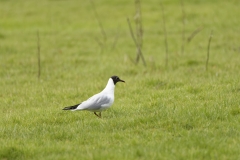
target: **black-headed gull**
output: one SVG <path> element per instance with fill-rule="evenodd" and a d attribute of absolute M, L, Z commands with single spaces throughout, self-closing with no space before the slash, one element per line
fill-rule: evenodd
<path fill-rule="evenodd" d="M 114 100 L 114 92 L 115 86 L 117 82 L 124 82 L 126 81 L 122 80 L 117 76 L 114 76 L 110 77 L 106 86 L 100 93 L 96 94 L 88 99 L 88 100 L 82 102 L 82 103 L 67 107 L 66 107 L 62 110 L 66 110 L 77 111 L 86 110 L 94 112 L 94 114 L 100 118 L 101 118 L 101 112 L 107 109 L 113 104 Z M 99 114 L 95 113 L 98 112 L 99 112 Z"/>

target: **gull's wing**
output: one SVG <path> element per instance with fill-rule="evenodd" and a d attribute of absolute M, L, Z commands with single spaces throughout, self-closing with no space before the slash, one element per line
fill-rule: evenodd
<path fill-rule="evenodd" d="M 109 106 L 113 103 L 111 99 L 108 95 L 104 95 L 104 94 L 99 93 L 91 97 L 87 100 L 81 103 L 76 109 L 77 110 L 82 110 L 97 111 L 101 109 L 101 107 L 108 106 Z"/>

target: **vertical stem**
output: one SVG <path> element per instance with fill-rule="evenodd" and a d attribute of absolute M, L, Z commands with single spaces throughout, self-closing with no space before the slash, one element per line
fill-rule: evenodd
<path fill-rule="evenodd" d="M 136 63 L 138 63 L 140 58 L 141 58 L 144 65 L 145 67 L 146 65 L 146 63 L 141 50 L 142 50 L 143 33 L 141 13 L 141 5 L 140 0 L 135 0 L 135 5 L 136 11 L 135 16 L 136 32 L 136 39 L 134 36 L 133 32 L 129 19 L 127 19 L 129 26 L 129 27 L 131 34 L 132 37 L 136 46 L 136 54 L 137 52 L 136 57 Z"/>
<path fill-rule="evenodd" d="M 101 33 L 103 38 L 103 42 L 99 42 L 101 43 L 97 42 L 99 43 L 101 48 L 101 52 L 99 53 L 102 53 L 103 52 L 106 45 L 107 37 L 106 33 L 101 22 L 99 18 L 98 13 L 97 11 L 94 3 L 93 0 L 90 0 L 93 10 L 94 14 L 95 17 L 101 30 Z M 98 41 L 97 39 L 96 41 Z"/>
<path fill-rule="evenodd" d="M 213 32 L 212 30 L 209 37 L 208 46 L 207 54 L 206 65 L 206 71 L 208 71 L 208 65 L 210 52 L 210 45 L 212 37 Z"/>
<path fill-rule="evenodd" d="M 114 49 L 118 41 L 119 36 L 120 32 L 119 29 L 119 25 L 117 31 L 117 32 L 112 45 L 111 50 L 115 50 Z"/>
<path fill-rule="evenodd" d="M 181 53 L 184 54 L 184 50 L 185 40 L 185 17 L 184 4 L 183 0 L 181 0 L 182 15 L 182 26 L 183 24 L 182 28 L 183 26 L 182 31 L 182 40 Z"/>
<path fill-rule="evenodd" d="M 95 17 L 98 23 L 101 30 L 101 31 L 104 41 L 105 42 L 107 38 L 106 33 L 100 20 L 99 19 L 98 13 L 97 12 L 93 1 L 91 0 L 89 1 L 91 2 Z"/>
<path fill-rule="evenodd" d="M 166 29 L 165 20 L 164 7 L 162 3 L 161 2 L 162 14 L 163 26 L 165 41 L 165 45 L 166 53 L 165 62 L 166 68 L 168 65 L 168 46 L 167 37 L 167 33 Z"/>
<path fill-rule="evenodd" d="M 38 65 L 38 79 L 40 79 L 41 71 L 41 66 L 40 61 L 41 63 L 40 54 L 40 40 L 39 31 L 37 31 L 37 51 Z"/>
<path fill-rule="evenodd" d="M 130 32 L 133 40 L 137 48 L 137 50 L 139 54 L 139 55 L 142 59 L 144 66 L 146 66 L 146 63 L 144 58 L 142 54 L 141 48 L 140 48 L 134 35 L 133 30 L 131 26 L 131 24 L 129 18 L 127 18 L 127 20 L 129 27 Z"/>
<path fill-rule="evenodd" d="M 143 33 L 142 21 L 141 4 L 140 0 L 135 0 L 135 5 L 136 11 L 135 15 L 136 31 L 136 38 L 138 46 L 138 48 L 142 49 Z M 137 49 L 136 62 L 137 64 L 138 62 L 141 57 L 139 50 L 140 49 Z"/>

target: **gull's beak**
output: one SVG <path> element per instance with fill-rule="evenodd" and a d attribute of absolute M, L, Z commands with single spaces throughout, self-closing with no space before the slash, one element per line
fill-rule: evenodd
<path fill-rule="evenodd" d="M 125 84 L 125 81 L 120 79 L 119 80 L 120 82 L 124 82 Z"/>

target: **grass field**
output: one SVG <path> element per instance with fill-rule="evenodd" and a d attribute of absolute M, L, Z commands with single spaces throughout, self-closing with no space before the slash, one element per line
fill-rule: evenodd
<path fill-rule="evenodd" d="M 158 0 L 142 1 L 143 46 L 142 50 L 147 66 L 143 65 L 141 61 L 137 65 L 132 62 L 136 56 L 136 48 L 131 36 L 127 21 L 128 16 L 134 29 L 135 6 L 133 1 L 124 0 L 120 1 L 100 0 L 94 1 L 96 16 L 91 1 L 61 0 L 24 1 L 0 0 L 0 142 L 0 158 L 5 160 L 16 159 L 111 159 L 117 160 L 142 159 L 214 159 L 231 160 L 240 159 L 240 35 L 240 19 L 240 0 L 223 1 L 205 0 L 184 0 L 185 27 L 182 23 L 182 14 L 181 1 L 177 0 L 163 1 L 168 42 L 168 67 L 165 61 L 165 48 L 161 4 Z M 118 84 L 115 89 L 115 102 L 111 108 L 102 113 L 102 119 L 97 118 L 92 112 L 66 112 L 61 108 L 81 102 L 104 88 L 108 79 L 111 75 L 117 75 L 127 82 Z M 211 30 L 213 35 L 211 42 L 208 68 L 206 72 L 207 47 Z M 38 40 L 37 33 L 39 34 L 41 73 L 38 80 Z M 188 44 L 187 39 L 199 27 L 203 28 Z M 181 52 L 183 26 L 185 31 L 184 53 Z M 102 24 L 106 37 L 105 41 L 98 21 Z"/>

